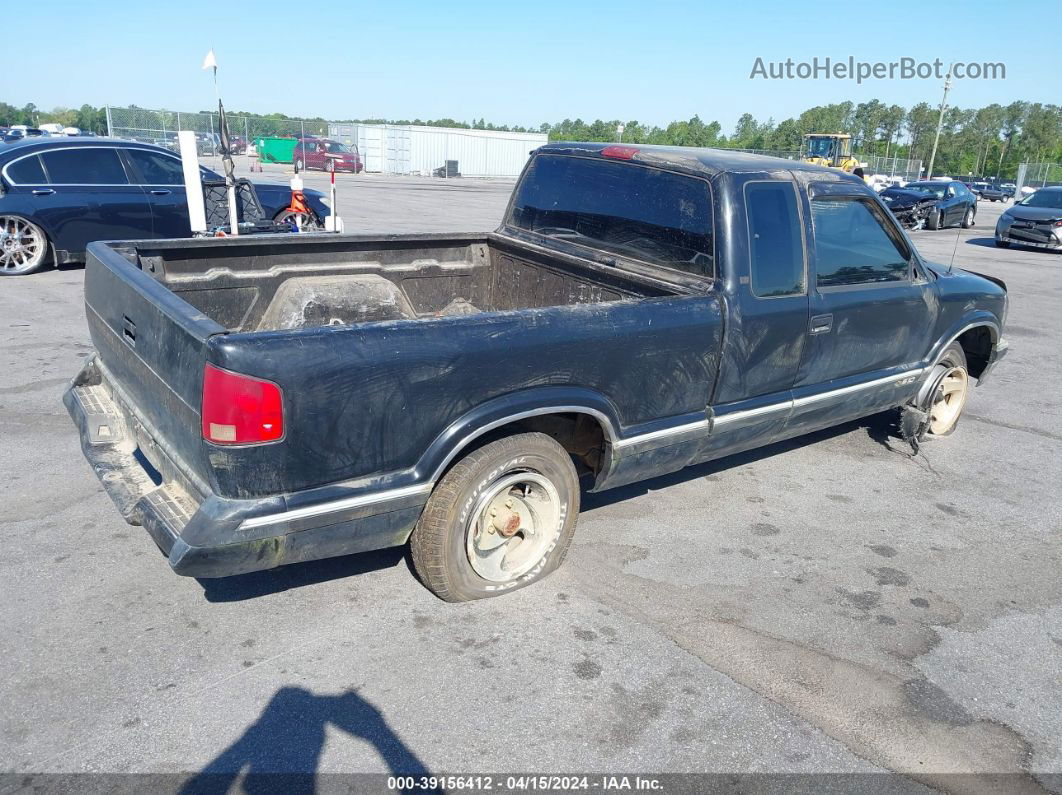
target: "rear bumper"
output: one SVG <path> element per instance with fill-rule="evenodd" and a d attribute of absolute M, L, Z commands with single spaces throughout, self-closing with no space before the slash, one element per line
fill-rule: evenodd
<path fill-rule="evenodd" d="M 88 362 L 63 396 L 63 401 L 79 433 L 82 450 L 104 488 L 128 523 L 143 526 L 178 574 L 197 577 L 221 577 L 268 569 L 287 564 L 404 545 L 427 500 L 428 489 L 421 486 L 375 494 L 357 490 L 345 497 L 341 486 L 329 488 L 327 501 L 315 501 L 316 493 L 298 493 L 243 500 L 224 499 L 187 476 L 185 468 L 159 444 L 94 358 Z"/>

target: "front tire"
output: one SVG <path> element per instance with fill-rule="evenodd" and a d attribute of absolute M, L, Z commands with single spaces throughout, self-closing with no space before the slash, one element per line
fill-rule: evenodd
<path fill-rule="evenodd" d="M 0 215 L 0 275 L 9 276 L 27 275 L 40 269 L 48 258 L 49 248 L 47 237 L 41 228 L 24 217 L 12 215 Z"/>
<path fill-rule="evenodd" d="M 943 228 L 943 212 L 941 211 L 933 210 L 927 217 L 925 227 L 930 230 L 937 230 Z"/>
<path fill-rule="evenodd" d="M 442 600 L 456 602 L 499 596 L 542 579 L 561 565 L 574 534 L 580 499 L 578 476 L 569 454 L 558 442 L 543 433 L 524 433 L 495 441 L 465 456 L 438 482 L 410 538 L 414 569 L 424 585 Z"/>
<path fill-rule="evenodd" d="M 972 207 L 967 210 L 962 222 L 962 227 L 968 229 L 973 227 L 975 223 L 975 211 Z"/>
<path fill-rule="evenodd" d="M 965 354 L 961 346 L 956 341 L 947 348 L 935 367 L 933 376 L 935 383 L 930 394 L 928 412 L 929 416 L 928 429 L 929 436 L 941 437 L 950 435 L 956 428 L 969 394 L 970 381 Z"/>

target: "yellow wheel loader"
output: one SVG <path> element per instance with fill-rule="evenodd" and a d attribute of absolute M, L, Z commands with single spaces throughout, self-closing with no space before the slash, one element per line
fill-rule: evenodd
<path fill-rule="evenodd" d="M 804 136 L 801 157 L 804 162 L 840 169 L 848 173 L 853 173 L 861 177 L 866 164 L 861 162 L 851 154 L 851 136 L 843 133 L 834 134 L 809 134 Z"/>

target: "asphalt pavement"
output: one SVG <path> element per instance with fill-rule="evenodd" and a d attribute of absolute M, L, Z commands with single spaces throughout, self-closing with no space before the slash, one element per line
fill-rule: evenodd
<path fill-rule="evenodd" d="M 1009 355 L 986 384 L 976 389 L 956 433 L 911 458 L 887 414 L 607 493 L 586 495 L 573 547 L 562 569 L 536 586 L 490 601 L 457 605 L 441 603 L 417 583 L 401 550 L 354 556 L 219 581 L 176 577 L 144 531 L 124 524 L 84 459 L 59 395 L 91 349 L 82 308 L 82 268 L 68 267 L 0 282 L 0 454 L 7 484 L 0 505 L 0 770 L 3 787 L 33 786 L 30 774 L 79 772 L 229 775 L 238 772 L 622 773 L 813 774 L 811 788 L 937 788 L 954 792 L 1062 790 L 1062 492 L 1062 366 L 1054 340 L 1062 331 L 1062 254 L 993 247 L 990 232 L 1002 205 L 982 203 L 974 229 L 914 233 L 915 245 L 931 259 L 1003 277 L 1010 288 Z M 498 225 L 513 182 L 341 175 L 338 207 L 349 231 L 484 231 Z M 318 188 L 328 177 L 311 173 L 306 184 Z"/>

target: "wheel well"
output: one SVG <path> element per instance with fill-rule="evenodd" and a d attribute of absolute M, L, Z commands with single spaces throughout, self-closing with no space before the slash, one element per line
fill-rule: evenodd
<path fill-rule="evenodd" d="M 979 378 L 988 365 L 993 346 L 992 332 L 988 326 L 977 326 L 962 333 L 956 340 L 962 348 L 966 357 L 968 371 L 972 377 Z"/>
<path fill-rule="evenodd" d="M 606 434 L 601 422 L 594 416 L 578 412 L 559 412 L 522 418 L 498 427 L 478 437 L 457 452 L 448 465 L 447 469 L 468 454 L 498 439 L 526 432 L 540 432 L 556 440 L 572 456 L 579 474 L 597 474 L 603 463 Z"/>

